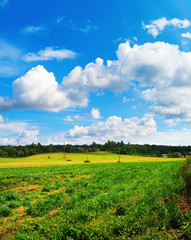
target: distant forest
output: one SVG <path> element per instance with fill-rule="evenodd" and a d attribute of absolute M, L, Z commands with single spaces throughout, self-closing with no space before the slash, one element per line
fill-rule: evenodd
<path fill-rule="evenodd" d="M 49 144 L 49 145 L 33 144 L 22 146 L 0 146 L 0 157 L 5 157 L 3 158 L 9 157 L 14 158 L 21 157 L 25 157 L 38 154 L 47 153 L 65 152 L 78 153 L 82 153 L 88 151 L 88 152 L 105 151 L 109 151 L 115 153 L 125 154 L 130 155 L 136 155 L 155 156 L 160 157 L 164 154 L 169 157 L 177 157 L 191 155 L 191 146 L 173 146 L 155 145 L 143 144 L 145 145 L 133 144 L 129 144 L 131 143 L 126 144 L 122 141 L 118 142 L 108 140 L 105 144 L 98 144 L 94 142 L 89 145 L 83 144 L 85 145 L 57 145 Z"/>

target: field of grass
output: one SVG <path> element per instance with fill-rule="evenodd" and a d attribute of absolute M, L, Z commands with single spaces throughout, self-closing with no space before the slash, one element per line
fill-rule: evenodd
<path fill-rule="evenodd" d="M 64 153 L 57 153 L 41 154 L 23 158 L 0 158 L 0 167 L 19 166 L 49 165 L 56 164 L 58 165 L 63 164 L 81 164 L 88 160 L 92 163 L 101 163 L 116 162 L 119 160 L 119 156 L 117 154 L 106 152 L 97 152 L 93 153 L 89 153 L 87 154 L 81 153 L 71 153 L 73 154 L 66 153 L 64 156 Z M 183 158 L 172 158 L 150 157 L 134 156 L 124 155 L 120 155 L 120 161 L 123 162 L 134 162 L 138 161 L 139 162 L 144 161 L 148 162 L 149 161 L 165 161 L 186 160 Z"/>
<path fill-rule="evenodd" d="M 99 240 L 104 239 L 191 239 L 191 215 L 189 211 L 180 208 L 178 204 L 183 200 L 179 193 L 183 186 L 179 173 L 179 169 L 183 163 L 181 160 L 171 161 L 163 159 L 157 162 L 157 159 L 142 159 L 138 160 L 133 157 L 127 157 L 121 163 L 117 163 L 117 155 L 98 156 L 96 154 L 89 156 L 90 164 L 84 163 L 86 159 L 86 155 L 78 154 L 75 161 L 75 155 L 72 155 L 72 162 L 79 162 L 84 164 L 66 164 L 58 166 L 50 165 L 48 166 L 24 167 L 19 166 L 0 168 L 0 238 L 5 239 L 16 239 L 20 240 L 35 239 L 69 239 L 95 239 Z M 27 158 L 27 162 L 50 161 L 54 159 L 63 159 L 63 154 L 47 155 L 35 156 Z M 4 163 L 10 163 L 15 160 L 6 159 Z M 108 159 L 109 163 L 101 162 Z M 109 162 L 112 158 L 116 162 Z"/>

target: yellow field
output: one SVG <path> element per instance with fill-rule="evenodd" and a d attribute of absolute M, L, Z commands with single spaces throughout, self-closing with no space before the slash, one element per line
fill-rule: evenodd
<path fill-rule="evenodd" d="M 84 161 L 90 161 L 90 163 L 109 163 L 116 162 L 119 160 L 119 156 L 116 154 L 100 152 L 96 152 L 98 153 L 87 153 L 89 154 L 83 153 L 75 153 L 69 154 L 59 153 L 55 153 L 41 154 L 28 157 L 24 158 L 0 158 L 0 168 L 4 167 L 25 166 L 53 165 L 72 164 L 84 164 Z M 163 161 L 176 161 L 185 160 L 185 158 L 173 158 L 151 157 L 134 156 L 124 155 L 120 155 L 120 161 L 123 162 L 142 162 Z"/>

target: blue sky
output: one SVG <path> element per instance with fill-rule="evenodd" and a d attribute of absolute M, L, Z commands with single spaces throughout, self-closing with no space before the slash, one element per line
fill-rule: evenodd
<path fill-rule="evenodd" d="M 143 144 L 190 145 L 191 141 L 191 45 L 191 2 L 187 0 L 161 0 L 155 1 L 151 0 L 143 1 L 139 0 L 81 1 L 66 1 L 62 0 L 48 1 L 0 0 L 0 145 L 22 145 L 41 142 L 43 144 L 61 144 L 65 143 L 79 144 L 96 142 L 101 143 L 111 140 Z"/>

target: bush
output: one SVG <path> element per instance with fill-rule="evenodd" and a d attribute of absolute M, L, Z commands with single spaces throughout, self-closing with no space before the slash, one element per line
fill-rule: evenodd
<path fill-rule="evenodd" d="M 185 183 L 186 189 L 189 194 L 191 194 L 191 157 L 189 157 L 181 168 L 180 171 L 182 177 Z"/>

